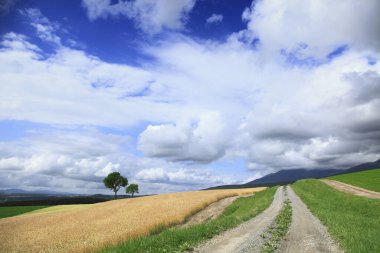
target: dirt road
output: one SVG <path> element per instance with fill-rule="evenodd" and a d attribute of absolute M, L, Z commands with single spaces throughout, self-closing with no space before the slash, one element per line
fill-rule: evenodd
<path fill-rule="evenodd" d="M 242 196 L 234 196 L 232 197 L 228 197 L 215 202 L 211 204 L 204 209 L 195 214 L 188 219 L 184 224 L 178 225 L 178 227 L 187 227 L 204 222 L 207 220 L 214 219 L 221 215 L 226 207 L 228 207 L 233 201 Z"/>
<path fill-rule="evenodd" d="M 341 191 L 358 196 L 366 197 L 369 198 L 380 199 L 380 193 L 372 191 L 355 186 L 338 181 L 326 179 L 324 179 L 320 180 L 327 184 L 340 191 Z"/>
<path fill-rule="evenodd" d="M 292 216 L 292 223 L 285 239 L 276 252 L 295 253 L 317 253 L 342 252 L 334 242 L 329 235 L 326 228 L 321 223 L 308 209 L 306 205 L 301 200 L 290 187 L 287 187 L 288 196 L 292 206 L 293 211 Z"/>
<path fill-rule="evenodd" d="M 222 253 L 230 253 L 259 252 L 261 246 L 264 240 L 260 236 L 273 221 L 279 212 L 283 204 L 284 198 L 284 194 L 283 187 L 279 187 L 275 195 L 271 206 L 262 213 L 247 222 L 244 223 L 233 229 L 227 231 L 217 236 L 195 248 L 193 252 Z"/>

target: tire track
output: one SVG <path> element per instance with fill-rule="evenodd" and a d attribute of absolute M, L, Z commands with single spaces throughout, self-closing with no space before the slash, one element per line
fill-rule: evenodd
<path fill-rule="evenodd" d="M 287 253 L 337 253 L 343 252 L 332 239 L 327 230 L 321 223 L 309 210 L 306 206 L 290 187 L 287 187 L 288 194 L 293 210 L 292 224 L 291 225 L 288 233 L 285 239 L 276 252 Z"/>
<path fill-rule="evenodd" d="M 337 190 L 348 193 L 353 195 L 370 198 L 376 199 L 380 199 L 380 193 L 365 189 L 352 185 L 344 183 L 339 181 L 327 179 L 322 179 L 321 181 L 334 188 Z"/>
<path fill-rule="evenodd" d="M 284 194 L 283 187 L 279 187 L 276 192 L 271 206 L 254 218 L 244 223 L 233 229 L 227 231 L 209 240 L 195 248 L 193 252 L 204 253 L 235 253 L 256 252 L 260 252 L 260 248 L 264 241 L 260 236 L 274 220 L 282 207 L 285 198 Z"/>

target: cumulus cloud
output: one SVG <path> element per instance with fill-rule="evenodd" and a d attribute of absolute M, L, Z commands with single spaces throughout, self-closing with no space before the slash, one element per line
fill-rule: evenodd
<path fill-rule="evenodd" d="M 182 109 L 172 107 L 164 109 L 170 105 L 142 96 L 138 99 L 135 94 L 147 89 L 160 89 L 160 84 L 154 81 L 149 71 L 130 66 L 106 63 L 93 56 L 89 55 L 82 51 L 60 46 L 55 53 L 46 58 L 41 49 L 28 41 L 26 37 L 15 33 L 4 34 L 1 44 L 3 48 L 0 52 L 0 59 L 2 68 L 1 83 L 8 84 L 1 87 L 0 113 L 2 118 L 26 120 L 37 122 L 57 124 L 82 124 L 112 126 L 130 125 L 152 116 L 157 114 L 160 120 L 170 120 L 175 116 L 169 112 Z M 162 111 L 166 111 L 166 116 L 162 119 L 163 115 Z M 42 95 L 44 100 L 36 99 Z M 144 110 L 149 107 L 150 112 Z M 29 112 L 36 111 L 35 115 Z"/>
<path fill-rule="evenodd" d="M 352 85 L 349 96 L 354 104 L 361 104 L 370 103 L 374 100 L 379 100 L 380 98 L 379 93 L 380 95 L 380 76 L 378 72 L 372 71 L 366 71 L 368 72 L 361 73 L 355 72 L 347 74 L 346 78 Z"/>
<path fill-rule="evenodd" d="M 0 148 L 2 156 L 4 156 L 5 161 L 16 161 L 12 159 L 16 156 L 23 157 L 27 159 L 19 159 L 29 164 L 27 165 L 36 170 L 55 167 L 48 161 L 56 162 L 57 166 L 63 166 L 68 167 L 67 165 L 74 161 L 70 159 L 65 159 L 69 157 L 75 160 L 78 159 L 78 161 L 84 158 L 101 158 L 105 156 L 120 153 L 120 145 L 126 145 L 129 141 L 128 137 L 119 136 L 108 134 L 102 134 L 96 131 L 88 130 L 77 130 L 73 131 L 36 132 L 29 135 L 29 137 L 13 142 L 1 142 Z M 44 161 L 42 156 L 46 156 L 46 162 L 42 169 L 41 166 L 33 166 L 36 164 Z M 19 167 L 26 167 L 25 163 L 21 162 L 18 162 Z M 89 159 L 94 162 L 101 162 L 101 160 Z M 48 159 L 50 155 L 52 159 Z"/>
<path fill-rule="evenodd" d="M 312 1 L 292 0 L 288 1 L 272 0 L 265 1 L 253 1 L 251 7 L 245 10 L 242 17 L 248 24 L 247 30 L 260 40 L 260 44 L 263 50 L 275 53 L 282 49 L 289 51 L 299 48 L 299 45 L 306 45 L 300 49 L 299 53 L 304 57 L 312 56 L 318 58 L 323 58 L 331 52 L 337 47 L 347 44 L 351 47 L 365 50 L 370 48 L 376 50 L 380 49 L 379 37 L 380 31 L 380 16 L 377 14 L 380 8 L 380 2 L 376 0 L 363 1 L 357 0 L 334 1 L 326 0 L 316 2 Z"/>
<path fill-rule="evenodd" d="M 139 148 L 147 155 L 153 157 L 161 157 L 166 158 L 172 161 L 210 162 L 216 160 L 224 155 L 228 140 L 227 132 L 219 114 L 214 112 L 201 115 L 199 120 L 191 124 L 191 122 L 181 122 L 175 125 L 174 124 L 160 125 L 149 125 L 144 132 L 142 132 L 139 138 Z"/>
<path fill-rule="evenodd" d="M 153 191 L 185 190 L 195 186 L 184 178 L 208 183 L 201 178 L 213 178 L 207 174 L 207 164 L 237 158 L 245 160 L 249 169 L 260 175 L 282 169 L 305 168 L 344 168 L 360 163 L 378 159 L 380 152 L 380 120 L 378 110 L 380 103 L 379 77 L 380 73 L 380 53 L 374 38 L 379 33 L 367 34 L 368 29 L 376 29 L 375 2 L 358 3 L 353 19 L 357 20 L 350 33 L 345 33 L 347 17 L 352 14 L 351 0 L 331 4 L 334 15 L 324 12 L 323 5 L 292 0 L 267 6 L 267 1 L 259 1 L 243 14 L 249 27 L 224 42 L 195 40 L 178 34 L 142 49 L 144 54 L 155 60 L 141 67 L 108 63 L 83 51 L 60 45 L 48 56 L 42 54 L 42 49 L 21 34 L 9 33 L 2 37 L 0 56 L 1 70 L 0 85 L 0 119 L 29 121 L 67 126 L 101 126 L 126 129 L 145 121 L 148 126 L 137 137 L 138 147 L 146 156 L 142 159 L 128 156 L 133 164 L 121 158 L 127 154 L 119 150 L 118 137 L 95 137 L 103 142 L 86 141 L 87 135 L 78 135 L 74 138 L 85 146 L 78 148 L 65 141 L 58 145 L 60 137 L 47 146 L 44 152 L 7 143 L 2 143 L 0 168 L 10 174 L 2 174 L 1 181 L 13 182 L 29 170 L 34 172 L 32 182 L 40 182 L 59 170 L 64 180 L 74 180 L 77 187 L 86 181 L 96 184 L 101 176 L 114 169 L 134 168 L 133 178 Z M 348 45 L 349 49 L 322 63 L 311 66 L 284 61 L 284 53 L 281 49 L 292 50 L 305 42 L 297 57 L 323 57 L 340 45 Z M 259 47 L 252 47 L 247 35 L 259 38 Z M 42 149 L 43 145 L 33 143 L 32 138 L 24 141 Z M 283 30 L 273 27 L 277 17 Z M 65 145 L 76 152 L 66 152 Z M 374 26 L 366 27 L 372 19 Z M 310 23 L 312 32 L 305 28 Z M 325 32 L 321 27 L 332 28 Z M 45 159 L 49 166 L 40 163 Z M 361 31 L 356 26 L 364 27 Z M 62 181 L 56 180 L 58 186 Z"/>
<path fill-rule="evenodd" d="M 120 171 L 127 175 L 128 161 L 126 155 L 122 156 L 123 151 L 121 147 L 129 142 L 129 137 L 117 136 L 109 134 L 102 134 L 94 130 L 87 129 L 86 131 L 69 131 L 65 130 L 50 132 L 36 132 L 23 139 L 16 141 L 0 142 L 0 170 L 2 175 L 13 179 L 13 181 L 18 183 L 13 185 L 51 187 L 51 179 L 56 183 L 60 182 L 68 188 L 74 188 L 81 192 L 83 191 L 77 186 L 87 183 L 94 188 L 102 189 L 102 180 L 104 176 L 113 171 Z M 45 179 L 40 183 L 40 179 Z"/>
<path fill-rule="evenodd" d="M 207 17 L 206 23 L 208 24 L 217 23 L 221 23 L 223 20 L 223 15 L 219 14 L 214 14 L 216 13 L 212 14 L 208 19 Z"/>
<path fill-rule="evenodd" d="M 139 158 L 132 154 L 129 149 L 131 137 L 112 134 L 105 134 L 90 128 L 84 129 L 67 129 L 48 131 L 37 131 L 32 133 L 27 137 L 17 141 L 0 142 L 0 170 L 1 188 L 14 187 L 22 187 L 28 189 L 41 189 L 45 188 L 80 193 L 90 193 L 99 192 L 108 193 L 102 182 L 105 176 L 111 172 L 118 171 L 123 175 L 128 177 L 130 182 L 138 183 L 141 188 L 141 193 L 145 194 L 163 192 L 181 191 L 208 187 L 223 183 L 236 182 L 231 179 L 217 176 L 209 169 L 176 168 L 173 164 L 147 158 Z M 154 169 L 155 165 L 162 166 Z"/>
<path fill-rule="evenodd" d="M 167 169 L 161 168 L 149 168 L 141 170 L 137 173 L 136 178 L 144 182 L 153 183 L 167 183 L 184 186 L 185 185 L 195 186 L 199 188 L 203 188 L 223 184 L 230 184 L 236 182 L 228 178 L 223 178 L 219 176 L 216 176 L 206 170 L 189 169 L 181 168 L 177 169 L 173 171 Z"/>
<path fill-rule="evenodd" d="M 135 21 L 136 25 L 145 32 L 151 34 L 155 34 L 160 32 L 165 29 L 172 30 L 179 30 L 183 28 L 188 18 L 189 13 L 195 5 L 196 0 L 185 0 L 181 1 L 163 0 L 146 0 L 122 1 L 112 5 L 110 0 L 83 0 L 83 5 L 87 11 L 87 14 L 90 20 L 94 20 L 101 18 L 124 16 Z"/>

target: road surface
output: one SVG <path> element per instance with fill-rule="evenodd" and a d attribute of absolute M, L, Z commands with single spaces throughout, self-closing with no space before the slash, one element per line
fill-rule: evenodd
<path fill-rule="evenodd" d="M 206 253 L 235 253 L 256 252 L 260 252 L 260 248 L 264 240 L 260 236 L 273 221 L 278 214 L 283 204 L 285 196 L 284 195 L 283 187 L 279 187 L 275 194 L 274 199 L 269 208 L 254 218 L 244 223 L 233 229 L 227 231 L 196 247 L 193 252 Z"/>
<path fill-rule="evenodd" d="M 287 235 L 285 239 L 276 252 L 293 253 L 323 253 L 342 252 L 331 238 L 325 226 L 323 226 L 319 220 L 311 213 L 307 207 L 288 185 L 287 190 L 288 195 L 292 208 L 292 222 Z"/>

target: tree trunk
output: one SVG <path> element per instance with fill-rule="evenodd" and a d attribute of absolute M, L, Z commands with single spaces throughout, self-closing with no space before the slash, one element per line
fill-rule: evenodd
<path fill-rule="evenodd" d="M 134 197 L 134 193 L 132 191 L 132 197 Z"/>
<path fill-rule="evenodd" d="M 115 192 L 114 197 L 115 200 L 117 197 L 117 192 L 115 190 L 114 194 Z"/>

